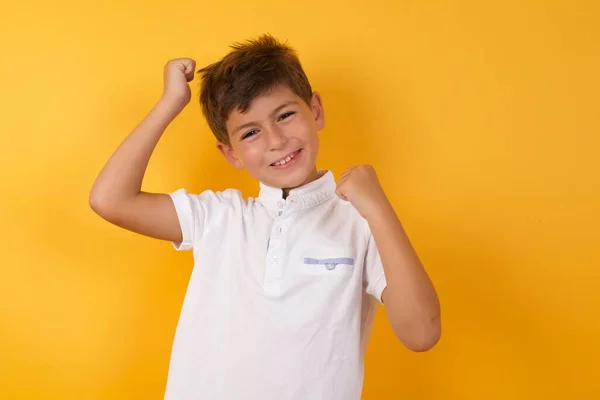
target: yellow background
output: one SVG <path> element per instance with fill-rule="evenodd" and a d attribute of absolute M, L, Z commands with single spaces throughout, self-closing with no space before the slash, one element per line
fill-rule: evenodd
<path fill-rule="evenodd" d="M 190 56 L 202 66 L 223 56 L 229 44 L 268 31 L 297 48 L 314 86 L 324 97 L 327 118 L 319 166 L 340 174 L 352 164 L 372 162 L 438 288 L 443 306 L 443 339 L 433 351 L 422 354 L 409 353 L 394 338 L 383 313 L 379 313 L 367 359 L 364 399 L 600 399 L 600 287 L 600 166 L 600 28 L 597 2 L 441 1 L 210 1 L 128 1 L 96 2 L 4 1 L 0 15 L 0 131 L 0 185 L 0 399 L 162 399 L 172 340 L 191 267 L 191 253 L 175 253 L 170 244 L 149 239 L 115 228 L 94 215 L 87 204 L 91 183 L 112 151 L 153 105 L 162 90 L 162 67 L 169 58 Z M 162 190 L 240 187 L 248 195 L 256 194 L 256 184 L 245 174 L 231 170 L 220 157 L 194 99 L 163 137 L 150 164 L 144 189 Z"/>

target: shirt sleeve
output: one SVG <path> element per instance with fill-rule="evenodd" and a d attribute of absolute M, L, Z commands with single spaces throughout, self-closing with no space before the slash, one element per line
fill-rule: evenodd
<path fill-rule="evenodd" d="M 179 251 L 191 250 L 198 241 L 202 239 L 203 232 L 207 229 L 212 220 L 217 219 L 230 202 L 230 194 L 228 191 L 224 192 L 216 192 L 207 190 L 199 194 L 190 194 L 187 190 L 182 188 L 169 194 L 175 207 L 181 229 L 182 237 L 182 241 L 178 243 L 173 242 L 174 248 Z"/>
<path fill-rule="evenodd" d="M 379 252 L 372 234 L 369 232 L 367 248 L 365 257 L 364 270 L 366 292 L 375 298 L 380 303 L 384 303 L 381 296 L 383 291 L 386 287 L 387 283 L 384 271 Z"/>

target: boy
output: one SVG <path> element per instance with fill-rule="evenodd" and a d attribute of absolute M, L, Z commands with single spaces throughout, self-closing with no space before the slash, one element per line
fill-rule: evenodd
<path fill-rule="evenodd" d="M 339 400 L 360 399 L 363 380 L 363 357 L 377 303 L 383 303 L 395 334 L 412 351 L 427 351 L 440 339 L 440 308 L 435 290 L 411 246 L 371 166 L 359 166 L 349 169 L 336 183 L 330 170 L 317 170 L 318 133 L 324 126 L 324 111 L 320 95 L 313 91 L 294 50 L 267 35 L 232 47 L 232 51 L 221 60 L 197 72 L 202 74 L 201 102 L 204 115 L 217 140 L 217 148 L 235 168 L 246 168 L 261 186 L 257 198 L 243 199 L 238 190 L 206 191 L 196 195 L 181 189 L 166 195 L 141 191 L 142 180 L 150 157 L 164 130 L 192 99 L 188 82 L 194 78 L 195 62 L 189 59 L 170 60 L 164 69 L 165 92 L 148 115 L 119 146 L 97 178 L 90 195 L 90 206 L 102 217 L 114 224 L 146 236 L 171 241 L 178 250 L 193 250 L 195 265 L 190 280 L 174 341 L 165 398 L 176 400 L 196 399 L 223 400 Z"/>

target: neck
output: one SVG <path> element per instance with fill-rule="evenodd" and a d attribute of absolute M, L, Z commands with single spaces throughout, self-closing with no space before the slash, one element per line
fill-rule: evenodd
<path fill-rule="evenodd" d="M 313 170 L 308 176 L 300 185 L 293 187 L 287 188 L 283 188 L 283 197 L 285 200 L 288 196 L 290 191 L 294 189 L 305 185 L 318 179 L 320 176 L 316 168 L 313 169 Z"/>

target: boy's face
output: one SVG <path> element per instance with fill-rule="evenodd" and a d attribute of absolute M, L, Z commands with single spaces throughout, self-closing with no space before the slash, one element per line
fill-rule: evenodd
<path fill-rule="evenodd" d="M 324 116 L 321 98 L 317 93 L 313 94 L 310 107 L 286 86 L 278 86 L 267 93 L 254 99 L 246 113 L 235 110 L 229 116 L 226 125 L 230 140 L 230 145 L 219 143 L 218 147 L 230 163 L 237 168 L 246 168 L 253 177 L 267 185 L 289 190 L 317 179 L 316 161 L 319 145 L 318 131 L 324 127 Z"/>

